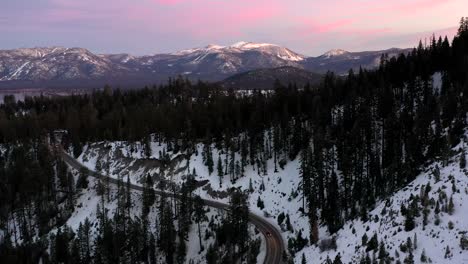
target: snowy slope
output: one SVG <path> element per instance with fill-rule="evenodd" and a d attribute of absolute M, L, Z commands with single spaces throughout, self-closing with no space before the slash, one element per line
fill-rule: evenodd
<path fill-rule="evenodd" d="M 453 157 L 450 164 L 444 167 L 440 162 L 432 163 L 409 185 L 386 200 L 378 202 L 369 215 L 370 220 L 364 223 L 360 219 L 345 223 L 344 227 L 335 235 L 338 250 L 321 252 L 318 246 L 309 245 L 296 255 L 294 263 L 300 263 L 303 253 L 309 263 L 323 263 L 328 256 L 333 260 L 338 253 L 344 263 L 355 263 L 366 254 L 366 245 L 362 246 L 362 238 L 365 233 L 369 240 L 374 234 L 378 234 L 378 241 L 385 241 L 386 251 L 393 260 L 404 260 L 408 254 L 401 251 L 400 247 L 410 238 L 414 240 L 415 233 L 417 238 L 417 247 L 412 251 L 416 263 L 420 263 L 422 251 L 434 263 L 467 263 L 467 252 L 461 251 L 459 244 L 461 235 L 468 230 L 468 178 L 465 170 L 459 168 L 459 155 Z M 277 225 L 277 217 L 281 212 L 289 216 L 293 230 L 287 230 L 284 222 L 281 227 L 285 241 L 291 237 L 296 237 L 299 230 L 307 237 L 309 226 L 307 218 L 300 212 L 302 201 L 299 192 L 299 160 L 289 161 L 284 168 L 275 172 L 272 160 L 268 160 L 267 173 L 259 173 L 256 167 L 248 165 L 245 172 L 245 176 L 232 183 L 228 176 L 218 177 L 216 171 L 209 175 L 208 168 L 204 165 L 201 154 L 203 149 L 203 144 L 197 145 L 197 150 L 187 159 L 180 159 L 181 153 L 167 152 L 171 162 L 167 170 L 159 167 L 144 168 L 138 160 L 145 160 L 141 144 L 137 143 L 132 146 L 124 142 L 92 144 L 87 146 L 80 159 L 92 169 L 95 165 L 95 158 L 99 156 L 101 160 L 113 160 L 110 164 L 110 174 L 115 178 L 121 173 L 132 176 L 132 182 L 139 182 L 142 172 L 153 174 L 174 182 L 181 183 L 187 174 L 195 172 L 197 181 L 208 182 L 195 191 L 204 198 L 227 202 L 227 190 L 232 187 L 251 190 L 249 198 L 250 208 L 253 212 L 266 217 L 272 223 Z M 426 188 L 429 183 L 431 187 L 427 199 L 432 201 L 428 206 L 427 225 L 423 226 L 422 207 L 420 216 L 415 218 L 416 228 L 408 232 L 404 231 L 405 218 L 400 211 L 402 204 L 409 208 L 411 197 L 420 196 L 422 187 Z M 160 154 L 167 151 L 167 145 L 153 142 L 151 146 L 151 160 L 157 160 Z M 320 240 L 327 240 L 331 238 L 325 227 L 319 227 Z M 213 160 L 217 162 L 219 155 L 224 160 L 225 156 L 212 145 Z M 452 196 L 455 210 L 452 214 L 444 211 L 449 201 Z M 440 180 L 436 180 L 432 173 L 436 167 L 440 168 Z M 440 212 L 437 217 L 434 212 L 436 200 L 440 205 Z M 263 201 L 265 208 L 261 209 L 257 207 L 258 197 Z M 447 245 L 451 254 L 445 258 Z M 453 151 L 457 151 L 463 146 L 459 145 Z M 455 183 L 456 191 L 452 190 L 453 182 Z M 241 158 L 236 153 L 236 160 Z M 369 252 L 371 259 L 374 252 Z"/>
<path fill-rule="evenodd" d="M 156 54 L 141 56 L 133 56 L 129 54 L 95 54 L 83 48 L 69 48 L 59 47 L 0 50 L 0 87 L 14 88 L 13 83 L 22 88 L 36 88 L 42 84 L 52 84 L 61 88 L 79 84 L 84 87 L 89 86 L 96 88 L 105 84 L 134 86 L 139 87 L 146 84 L 166 82 L 168 78 L 183 75 L 192 80 L 219 81 L 235 74 L 253 70 L 274 68 L 290 66 L 318 73 L 324 73 L 330 70 L 340 74 L 347 72 L 350 68 L 359 69 L 359 67 L 370 68 L 377 66 L 383 53 L 388 53 L 390 58 L 408 50 L 391 49 L 382 51 L 356 52 L 348 52 L 341 50 L 333 50 L 317 57 L 304 56 L 287 48 L 275 44 L 246 42 L 242 41 L 229 46 L 211 45 L 204 47 L 188 49 L 168 54 Z"/>
<path fill-rule="evenodd" d="M 387 200 L 379 202 L 374 210 L 369 213 L 371 220 L 364 222 L 357 220 L 349 222 L 336 234 L 338 250 L 329 252 L 321 252 L 318 247 L 312 246 L 305 249 L 296 256 L 295 262 L 300 263 L 303 252 L 308 260 L 321 260 L 316 263 L 322 263 L 328 256 L 333 260 L 338 253 L 344 263 L 355 263 L 366 254 L 366 246 L 362 246 L 362 237 L 366 234 L 369 239 L 375 234 L 386 243 L 386 250 L 395 261 L 399 260 L 403 262 L 409 253 L 401 252 L 400 245 L 405 244 L 409 238 L 414 242 L 415 235 L 417 242 L 413 252 L 415 263 L 422 263 L 421 256 L 424 250 L 428 262 L 437 263 L 468 263 L 468 252 L 460 250 L 460 239 L 462 234 L 468 232 L 468 175 L 466 169 L 460 169 L 458 160 L 461 154 L 453 158 L 451 163 L 445 167 L 439 162 L 433 163 L 411 183 L 405 188 L 399 191 Z M 435 213 L 435 205 L 429 205 L 428 221 L 426 226 L 423 225 L 423 213 L 415 219 L 416 225 L 415 229 L 409 232 L 404 231 L 404 224 L 405 218 L 401 213 L 401 205 L 403 204 L 407 207 L 411 198 L 421 194 L 421 189 L 425 189 L 427 185 L 431 185 L 431 190 L 428 194 L 428 199 L 440 200 L 441 209 L 451 196 L 455 207 L 452 215 L 442 210 L 437 217 Z M 440 180 L 437 180 L 433 173 L 440 167 Z M 450 253 L 446 258 L 446 250 L 448 246 Z M 371 250 L 370 255 L 372 259 L 373 252 Z M 453 223 L 453 229 L 449 226 Z M 455 185 L 456 191 L 452 190 Z"/>
<path fill-rule="evenodd" d="M 94 187 L 97 183 L 97 179 L 88 177 L 89 184 L 87 189 L 82 191 L 77 196 L 76 207 L 72 215 L 67 221 L 65 225 L 69 227 L 76 232 L 81 224 L 87 219 L 91 222 L 91 233 L 93 237 L 97 235 L 98 222 L 97 207 L 102 205 L 103 200 L 96 192 Z M 225 216 L 226 212 L 218 209 L 207 208 L 206 219 L 200 224 L 200 228 L 202 236 L 202 243 L 205 250 L 200 252 L 200 247 L 198 235 L 198 229 L 196 225 L 192 224 L 188 234 L 187 247 L 186 263 L 206 263 L 205 259 L 206 249 L 209 245 L 214 243 L 214 236 L 205 237 L 205 231 L 214 232 L 209 225 L 211 221 L 217 226 Z M 110 184 L 110 202 L 104 197 L 104 208 L 106 209 L 108 217 L 112 218 L 116 212 L 117 208 L 117 187 Z M 132 191 L 132 204 L 130 213 L 133 218 L 140 217 L 142 209 L 142 192 Z M 157 206 L 152 206 L 148 215 L 149 227 L 153 233 L 157 233 L 158 217 L 159 211 Z M 250 226 L 250 232 L 253 239 L 262 239 L 260 233 L 256 232 L 254 227 Z M 164 263 L 163 254 L 158 254 L 159 263 Z M 258 254 L 258 260 L 260 264 L 263 260 L 264 254 Z M 79 171 L 72 170 L 76 178 Z M 263 240 L 261 248 L 265 249 L 265 243 Z M 51 233 L 57 232 L 57 229 L 53 229 Z M 168 202 L 173 202 L 171 198 Z"/>

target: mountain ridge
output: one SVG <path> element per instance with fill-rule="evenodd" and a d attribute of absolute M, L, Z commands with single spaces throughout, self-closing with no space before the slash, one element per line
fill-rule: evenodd
<path fill-rule="evenodd" d="M 245 72 L 234 75 L 220 82 L 220 85 L 224 88 L 228 89 L 251 90 L 257 89 L 258 90 L 265 90 L 274 89 L 277 81 L 283 86 L 287 86 L 292 83 L 296 84 L 298 87 L 302 87 L 306 85 L 313 85 L 317 84 L 322 80 L 323 76 L 322 74 L 317 74 L 303 69 L 290 66 L 285 66 L 276 68 L 259 69 Z"/>
<path fill-rule="evenodd" d="M 360 67 L 369 69 L 378 66 L 382 54 L 387 53 L 392 57 L 410 50 L 406 49 L 393 49 L 378 51 L 350 52 L 342 50 L 332 50 L 318 57 L 305 56 L 289 49 L 275 44 L 247 42 L 242 41 L 229 46 L 224 46 L 213 44 L 200 48 L 188 49 L 170 53 L 136 56 L 127 53 L 113 54 L 96 54 L 87 49 L 78 47 L 68 48 L 59 46 L 0 50 L 0 88 L 10 88 L 20 83 L 30 89 L 31 83 L 40 86 L 51 86 L 55 83 L 62 83 L 56 86 L 89 86 L 96 88 L 110 82 L 115 85 L 133 83 L 135 87 L 163 83 L 171 77 L 175 77 L 180 75 L 192 80 L 219 81 L 240 73 L 260 69 L 271 69 L 288 66 L 318 73 L 333 71 L 340 75 L 344 74 L 351 68 L 356 69 Z"/>

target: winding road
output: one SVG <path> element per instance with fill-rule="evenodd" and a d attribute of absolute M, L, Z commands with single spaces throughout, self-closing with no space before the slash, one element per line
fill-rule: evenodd
<path fill-rule="evenodd" d="M 266 243 L 266 255 L 264 260 L 264 264 L 279 264 L 283 263 L 283 259 L 284 243 L 281 235 L 279 231 L 275 226 L 256 214 L 250 213 L 249 216 L 249 220 L 264 236 Z M 69 166 L 78 170 L 83 168 L 89 170 L 89 169 L 60 148 L 59 153 L 62 158 Z M 215 208 L 224 210 L 228 210 L 229 205 L 215 201 L 203 199 L 205 205 Z M 98 178 L 108 178 L 109 182 L 113 184 L 118 184 L 119 180 L 117 179 L 102 175 L 96 172 L 90 171 L 90 176 Z M 131 189 L 139 191 L 143 191 L 144 187 L 134 184 L 130 184 Z M 156 194 L 160 195 L 173 196 L 173 194 L 171 193 L 155 190 Z M 123 181 L 121 184 L 125 184 Z"/>

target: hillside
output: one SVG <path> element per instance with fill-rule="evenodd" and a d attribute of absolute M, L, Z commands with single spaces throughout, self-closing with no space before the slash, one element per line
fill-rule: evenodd
<path fill-rule="evenodd" d="M 453 148 L 453 155 L 445 162 L 434 162 L 424 167 L 422 173 L 400 190 L 382 200 L 377 201 L 374 208 L 367 213 L 366 220 L 350 220 L 343 223 L 343 227 L 334 234 L 330 234 L 324 225 L 318 229 L 319 239 L 315 245 L 307 246 L 297 252 L 294 263 L 301 263 L 303 257 L 310 263 L 325 263 L 327 258 L 334 260 L 338 254 L 343 263 L 361 263 L 365 258 L 376 259 L 392 263 L 402 262 L 412 254 L 415 263 L 463 263 L 466 259 L 466 254 L 462 248 L 462 242 L 468 234 L 468 220 L 465 213 L 468 196 L 468 174 L 462 160 L 468 149 L 464 142 Z M 141 176 L 147 174 L 159 176 L 158 180 L 166 180 L 180 184 L 184 182 L 188 172 L 194 172 L 195 179 L 202 184 L 194 192 L 208 200 L 228 201 L 226 196 L 231 188 L 238 188 L 249 193 L 249 206 L 252 211 L 267 218 L 272 223 L 278 226 L 280 214 L 286 215 L 290 224 L 282 222 L 279 226 L 286 242 L 302 234 L 304 240 L 311 230 L 308 223 L 302 212 L 303 201 L 298 193 L 301 187 L 300 169 L 301 165 L 299 158 L 289 162 L 284 168 L 275 171 L 273 159 L 267 160 L 267 173 L 256 170 L 255 166 L 248 166 L 244 172 L 244 176 L 234 182 L 227 176 L 221 177 L 211 174 L 203 161 L 204 146 L 200 144 L 189 159 L 177 159 L 176 153 L 168 152 L 166 143 L 151 142 L 151 156 L 146 157 L 144 146 L 139 143 L 133 145 L 126 142 L 92 144 L 86 147 L 78 159 L 91 169 L 95 169 L 97 161 L 101 161 L 100 167 L 108 167 L 111 177 L 118 178 L 129 174 L 131 182 L 140 183 L 144 180 Z M 158 154 L 165 152 L 172 158 L 168 169 L 156 167 L 150 163 L 161 159 Z M 213 160 L 224 159 L 224 155 L 213 146 Z M 336 241 L 336 245 L 329 244 L 332 239 Z M 375 233 L 377 241 L 371 242 Z M 408 224 L 410 217 L 413 224 Z M 411 246 L 407 246 L 410 239 Z"/>
<path fill-rule="evenodd" d="M 308 84 L 313 86 L 319 84 L 323 77 L 322 75 L 313 73 L 299 68 L 289 67 L 284 67 L 269 69 L 262 69 L 250 71 L 232 76 L 219 83 L 223 88 L 245 90 L 267 90 L 275 88 L 275 82 L 277 81 L 284 86 L 288 86 L 290 84 L 296 84 L 300 88 Z"/>
<path fill-rule="evenodd" d="M 409 54 L 397 57 L 383 57 L 378 70 L 350 71 L 347 77 L 328 72 L 314 89 L 277 89 L 266 92 L 231 93 L 213 83 L 193 82 L 184 78 L 173 79 L 162 86 L 135 90 L 106 89 L 63 97 L 31 97 L 20 103 L 8 96 L 0 106 L 0 258 L 4 263 L 191 263 L 217 264 L 222 263 L 334 263 L 464 263 L 468 251 L 466 208 L 468 182 L 466 172 L 468 93 L 468 20 L 463 19 L 457 35 L 453 40 L 432 38 L 429 46 L 420 45 Z M 240 43 L 230 48 L 214 46 L 209 49 L 275 49 L 269 46 Z M 344 50 L 328 52 L 326 57 L 347 56 Z"/>
<path fill-rule="evenodd" d="M 57 47 L 43 48 L 30 48 L 0 51 L 0 89 L 57 88 L 102 88 L 106 83 L 115 87 L 140 88 L 147 85 L 166 83 L 168 79 L 182 76 L 193 81 L 201 80 L 206 81 L 220 81 L 234 75 L 250 71 L 283 67 L 293 67 L 319 73 L 333 71 L 340 75 L 347 73 L 349 68 L 360 69 L 358 68 L 373 69 L 379 65 L 381 54 L 388 53 L 390 57 L 409 51 L 395 49 L 354 53 L 346 52 L 328 52 L 318 57 L 309 57 L 294 52 L 287 48 L 272 44 L 263 43 L 240 42 L 229 46 L 210 45 L 202 48 L 195 48 L 167 54 L 161 54 L 138 56 L 133 56 L 129 54 L 95 54 L 86 49 Z M 270 73 L 263 70 L 263 76 Z M 303 72 L 298 79 L 303 80 Z M 269 76 L 265 78 L 275 78 Z"/>

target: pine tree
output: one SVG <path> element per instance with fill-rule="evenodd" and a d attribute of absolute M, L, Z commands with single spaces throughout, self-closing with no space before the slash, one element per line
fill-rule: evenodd
<path fill-rule="evenodd" d="M 293 230 L 293 228 L 291 224 L 289 214 L 287 214 L 286 217 L 286 227 L 288 231 L 292 232 Z"/>
<path fill-rule="evenodd" d="M 146 158 L 150 158 L 152 154 L 151 143 L 151 137 L 146 137 L 144 140 L 144 150 L 145 156 Z"/>
<path fill-rule="evenodd" d="M 223 166 L 221 158 L 221 154 L 218 159 L 217 168 L 220 185 L 220 189 L 222 186 L 222 182 L 224 173 L 223 170 Z"/>
<path fill-rule="evenodd" d="M 229 206 L 229 214 L 227 219 L 227 223 L 231 230 L 232 234 L 230 234 L 230 240 L 233 245 L 238 245 L 240 252 L 244 252 L 247 246 L 248 232 L 249 210 L 247 201 L 248 197 L 246 193 L 236 190 L 231 194 Z"/>
<path fill-rule="evenodd" d="M 264 209 L 264 202 L 261 200 L 260 195 L 257 200 L 257 207 L 262 210 Z"/>
<path fill-rule="evenodd" d="M 333 264 L 342 264 L 340 253 L 338 253 L 335 258 L 333 262 Z"/>
<path fill-rule="evenodd" d="M 379 249 L 378 258 L 381 259 L 381 260 L 386 258 L 387 254 L 387 253 L 385 249 L 385 245 L 383 241 L 383 239 L 380 243 Z"/>
<path fill-rule="evenodd" d="M 326 206 L 323 212 L 323 215 L 327 224 L 330 233 L 334 233 L 340 229 L 342 224 L 341 217 L 340 208 L 338 203 L 339 197 L 339 190 L 337 176 L 335 172 L 332 172 L 331 178 L 327 190 L 327 195 Z"/>
<path fill-rule="evenodd" d="M 207 157 L 206 165 L 207 165 L 209 174 L 210 176 L 212 172 L 213 174 L 214 168 L 214 164 L 211 148 L 212 147 L 208 146 Z"/>
<path fill-rule="evenodd" d="M 451 258 L 452 254 L 450 249 L 448 245 L 447 244 L 445 251 L 445 253 L 444 258 L 446 259 Z"/>
<path fill-rule="evenodd" d="M 311 203 L 310 199 L 311 185 L 311 176 L 310 167 L 308 163 L 310 154 L 309 153 L 309 148 L 306 148 L 306 149 L 302 151 L 300 158 L 300 175 L 302 182 L 301 180 L 302 201 L 303 206 L 302 207 L 305 212 L 305 208 L 306 199 L 308 203 Z"/>
<path fill-rule="evenodd" d="M 378 249 L 379 245 L 378 240 L 377 233 L 374 233 L 374 234 L 370 240 L 368 241 L 366 251 L 376 251 Z"/>
<path fill-rule="evenodd" d="M 317 218 L 318 217 L 314 216 L 312 219 L 311 230 L 310 240 L 312 244 L 316 244 L 318 242 L 319 238 L 319 230 Z M 315 213 L 313 214 L 315 215 Z"/>
<path fill-rule="evenodd" d="M 406 246 L 409 252 L 412 252 L 413 250 L 413 243 L 410 237 L 407 237 Z"/>
<path fill-rule="evenodd" d="M 404 260 L 404 264 L 414 264 L 414 256 L 412 252 L 410 251 L 408 255 Z"/>
<path fill-rule="evenodd" d="M 130 216 L 130 211 L 132 204 L 131 194 L 130 187 L 130 180 L 128 175 L 127 177 L 125 189 L 125 193 L 126 201 L 125 205 L 127 212 L 127 216 Z"/>
<path fill-rule="evenodd" d="M 422 263 L 426 263 L 427 261 L 427 257 L 425 251 L 425 250 L 424 248 L 421 254 L 420 260 Z"/>
<path fill-rule="evenodd" d="M 464 169 L 466 166 L 466 155 L 464 151 L 462 151 L 462 153 L 460 155 L 460 162 L 459 164 L 461 169 Z"/>
<path fill-rule="evenodd" d="M 405 231 L 408 232 L 412 231 L 415 227 L 415 223 L 413 214 L 412 210 L 408 210 L 405 216 L 405 224 L 404 222 Z"/>
<path fill-rule="evenodd" d="M 249 192 L 252 193 L 254 192 L 253 183 L 252 185 L 252 180 L 250 177 L 249 182 Z"/>
<path fill-rule="evenodd" d="M 466 234 L 462 234 L 461 238 L 460 239 L 460 246 L 462 250 L 467 250 L 468 248 L 468 238 Z"/>
<path fill-rule="evenodd" d="M 458 36 L 461 36 L 466 30 L 467 26 L 466 26 L 467 24 L 465 18 L 466 17 L 462 17 L 460 21 L 460 25 L 458 31 Z"/>
<path fill-rule="evenodd" d="M 204 206 L 204 202 L 199 196 L 195 196 L 194 201 L 194 217 L 198 227 L 198 232 L 200 248 L 200 252 L 202 252 L 204 249 L 202 242 L 201 233 L 201 225 L 200 225 L 202 221 L 206 220 L 206 218 Z"/>
<path fill-rule="evenodd" d="M 173 264 L 174 262 L 175 247 L 176 241 L 176 231 L 173 222 L 173 214 L 171 209 L 167 204 L 162 204 L 162 210 L 160 213 L 160 226 L 158 244 L 161 250 L 165 254 L 166 262 L 169 264 Z"/>
<path fill-rule="evenodd" d="M 150 210 L 150 207 L 154 204 L 155 200 L 155 195 L 154 184 L 152 178 L 148 173 L 145 178 L 145 182 L 143 192 L 143 201 L 142 212 L 143 216 L 147 216 Z"/>
<path fill-rule="evenodd" d="M 417 234 L 415 231 L 413 239 L 413 246 L 414 250 L 416 250 L 418 246 L 418 243 Z"/>
<path fill-rule="evenodd" d="M 448 212 L 451 216 L 454 212 L 454 208 L 455 208 L 453 201 L 453 196 L 451 196 L 449 200 L 448 206 L 447 209 Z"/>
<path fill-rule="evenodd" d="M 217 264 L 218 262 L 218 253 L 217 249 L 215 249 L 213 245 L 210 245 L 208 248 L 206 255 L 206 258 L 207 264 Z"/>
<path fill-rule="evenodd" d="M 301 260 L 301 264 L 307 264 L 307 261 L 304 253 L 303 252 Z"/>
<path fill-rule="evenodd" d="M 156 241 L 154 236 L 152 232 L 150 235 L 149 246 L 149 264 L 157 264 L 156 247 Z"/>

